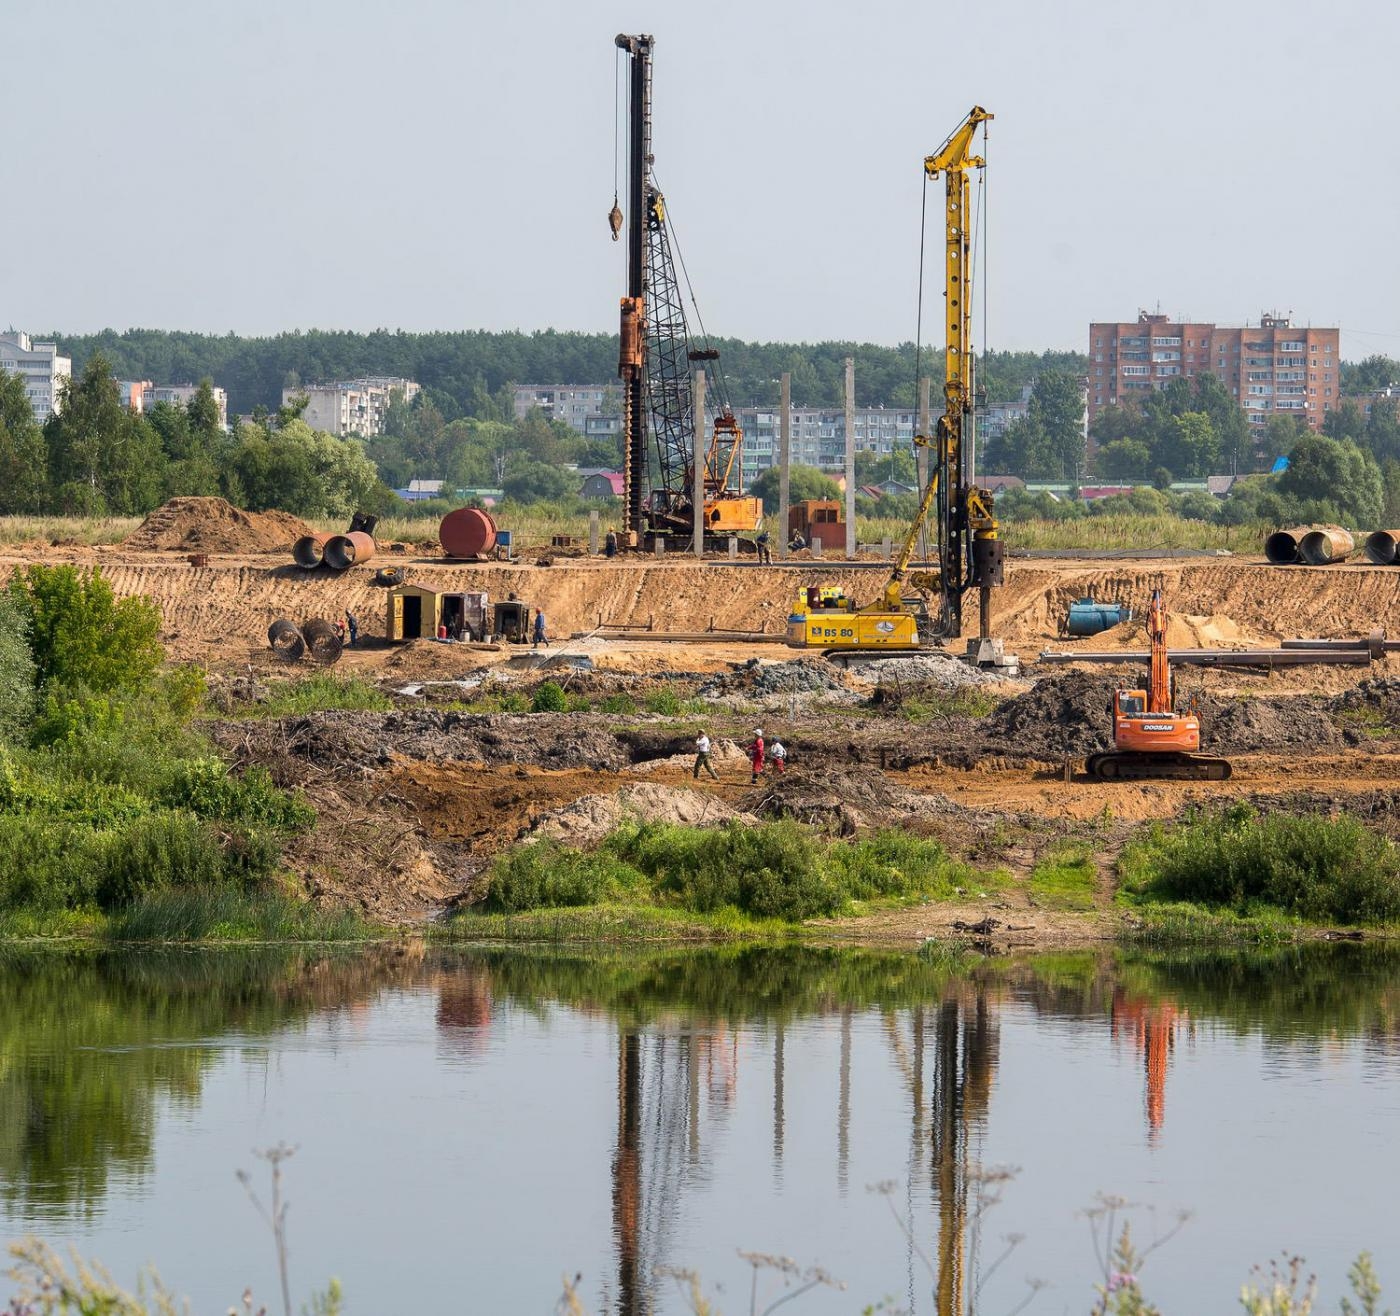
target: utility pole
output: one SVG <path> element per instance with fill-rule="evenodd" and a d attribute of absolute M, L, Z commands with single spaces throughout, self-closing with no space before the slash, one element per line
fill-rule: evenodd
<path fill-rule="evenodd" d="M 854 357 L 846 357 L 845 362 L 845 487 L 846 555 L 848 560 L 854 559 L 856 551 L 855 480 L 855 412 L 854 389 Z"/>
<path fill-rule="evenodd" d="M 779 498 L 777 544 L 779 557 L 784 559 L 788 556 L 790 495 L 791 394 L 791 374 L 785 371 L 781 376 L 779 444 Z"/>
<path fill-rule="evenodd" d="M 694 421 L 692 498 L 693 504 L 693 550 L 697 559 L 704 556 L 705 517 L 705 462 L 706 454 L 705 431 L 705 393 L 706 383 L 703 369 L 697 369 L 693 376 L 693 396 L 692 401 Z"/>

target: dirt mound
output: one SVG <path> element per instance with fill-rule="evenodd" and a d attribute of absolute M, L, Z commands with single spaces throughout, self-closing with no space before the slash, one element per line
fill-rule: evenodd
<path fill-rule="evenodd" d="M 313 528 L 298 518 L 279 511 L 260 513 L 244 512 L 218 497 L 179 497 L 171 500 L 150 514 L 138 529 L 124 541 L 123 547 L 140 551 L 191 551 L 225 553 L 264 553 L 288 551 L 297 538 L 314 533 Z"/>
<path fill-rule="evenodd" d="M 1113 677 L 1095 673 L 1069 672 L 1040 679 L 1028 692 L 1001 703 L 984 721 L 989 741 L 1019 755 L 1051 761 L 1067 756 L 1081 756 L 1109 748 L 1109 702 L 1118 683 Z"/>
<path fill-rule="evenodd" d="M 1351 690 L 1344 691 L 1330 700 L 1329 711 L 1336 720 L 1357 729 L 1377 732 L 1400 729 L 1400 679 L 1389 677 L 1365 678 Z"/>
<path fill-rule="evenodd" d="M 884 774 L 863 769 L 826 766 L 791 770 L 770 780 L 753 811 L 765 817 L 791 818 L 847 836 L 862 828 L 892 825 L 903 820 L 912 811 L 922 811 L 923 798 L 893 783 Z"/>
<path fill-rule="evenodd" d="M 1169 614 L 1166 640 L 1171 648 L 1245 648 L 1266 646 L 1270 641 L 1238 625 L 1232 617 L 1219 613 L 1206 615 Z M 1091 647 L 1138 649 L 1148 646 L 1145 616 L 1138 615 L 1093 637 Z"/>
<path fill-rule="evenodd" d="M 208 734 L 243 761 L 266 763 L 279 778 L 293 783 L 314 775 L 363 775 L 390 764 L 395 759 L 572 769 L 618 770 L 629 763 L 629 755 L 617 737 L 584 717 L 569 715 L 491 715 L 418 708 L 390 713 L 331 711 L 252 723 L 212 723 Z"/>
<path fill-rule="evenodd" d="M 985 720 L 989 743 L 1004 745 L 1008 754 L 1054 761 L 1065 756 L 1077 757 L 1111 748 L 1110 698 L 1120 683 L 1112 676 L 1093 673 L 1064 673 L 1040 679 L 1031 690 L 998 706 Z M 1342 746 L 1345 738 L 1330 718 L 1326 701 L 1307 696 L 1231 699 L 1200 692 L 1181 691 L 1178 701 L 1195 705 L 1202 721 L 1202 751 L 1219 754 L 1322 749 Z"/>
<path fill-rule="evenodd" d="M 1220 754 L 1296 750 L 1311 751 L 1342 746 L 1346 740 L 1329 716 L 1325 701 L 1303 696 L 1272 700 L 1252 698 L 1230 700 L 1201 694 L 1194 699 L 1201 718 L 1203 751 Z"/>
<path fill-rule="evenodd" d="M 745 772 L 749 771 L 749 758 L 743 748 L 734 739 L 719 739 L 712 742 L 711 762 L 718 768 L 737 769 Z M 669 770 L 693 770 L 696 754 L 692 746 L 682 752 L 645 760 L 634 764 L 630 770 L 635 773 L 644 774 Z"/>
<path fill-rule="evenodd" d="M 655 821 L 691 826 L 713 826 L 738 818 L 753 821 L 750 815 L 741 814 L 715 795 L 696 790 L 645 782 L 625 786 L 611 794 L 587 795 L 541 819 L 532 832 L 533 838 L 558 840 L 576 846 L 593 844 L 601 840 L 623 820 L 629 818 L 650 822 Z"/>

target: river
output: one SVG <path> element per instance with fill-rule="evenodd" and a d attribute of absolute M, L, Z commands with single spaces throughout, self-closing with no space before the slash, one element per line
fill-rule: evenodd
<path fill-rule="evenodd" d="M 58 951 L 10 947 L 0 951 L 0 1213 L 7 1238 L 32 1233 L 100 1260 L 124 1283 L 147 1261 L 201 1313 L 226 1312 L 247 1286 L 278 1311 L 272 1238 L 234 1172 L 243 1169 L 266 1206 L 270 1167 L 253 1153 L 285 1142 L 297 1150 L 283 1165 L 294 1307 L 337 1275 L 355 1312 L 551 1312 L 567 1273 L 588 1312 L 685 1312 L 685 1271 L 728 1314 L 748 1312 L 754 1272 L 740 1252 L 792 1257 L 797 1276 L 759 1267 L 760 1310 L 816 1266 L 846 1288 L 819 1285 L 782 1308 L 795 1313 L 853 1313 L 881 1300 L 918 1313 L 946 1313 L 980 1283 L 987 1316 L 1012 1310 L 1040 1280 L 1028 1312 L 1087 1312 L 1097 1274 L 1092 1206 L 1101 1192 L 1126 1198 L 1135 1240 L 1144 1245 L 1193 1214 L 1142 1266 L 1145 1290 L 1168 1313 L 1232 1310 L 1252 1264 L 1297 1251 L 1319 1275 L 1331 1310 L 1356 1252 L 1370 1248 L 1390 1285 L 1400 1285 L 1394 1204 L 1400 1159 L 1400 954 L 1364 946 L 1314 947 L 1247 954 L 1074 953 L 1003 963 L 924 955 L 810 949 L 599 952 L 411 948 Z M 1025 1236 L 998 1266 L 1007 1235 Z"/>

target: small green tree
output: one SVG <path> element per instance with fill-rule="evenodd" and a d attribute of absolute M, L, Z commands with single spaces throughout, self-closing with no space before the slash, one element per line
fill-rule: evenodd
<path fill-rule="evenodd" d="M 795 463 L 789 467 L 789 482 L 790 502 L 794 504 L 806 500 L 841 498 L 841 491 L 836 482 L 815 467 Z M 748 492 L 762 501 L 766 511 L 775 515 L 779 504 L 779 469 L 775 466 L 765 470 L 751 483 Z"/>
<path fill-rule="evenodd" d="M 154 601 L 140 595 L 118 600 L 98 567 L 82 572 L 70 565 L 48 566 L 35 564 L 11 577 L 9 595 L 20 617 L 33 662 L 38 686 L 54 683 L 102 693 L 141 688 L 151 680 L 165 655 L 158 638 L 162 618 Z"/>
<path fill-rule="evenodd" d="M 23 739 L 33 714 L 35 689 L 35 666 L 26 640 L 23 614 L 9 595 L 0 595 L 0 745 Z"/>

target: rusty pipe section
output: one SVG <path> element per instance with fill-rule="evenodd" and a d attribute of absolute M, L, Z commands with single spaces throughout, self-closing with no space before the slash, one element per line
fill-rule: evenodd
<path fill-rule="evenodd" d="M 1303 562 L 1309 565 L 1324 565 L 1342 561 L 1354 551 L 1354 540 L 1349 532 L 1338 527 L 1319 527 L 1308 532 L 1299 543 L 1299 553 Z"/>
<path fill-rule="evenodd" d="M 316 533 L 301 537 L 295 541 L 292 551 L 294 561 L 297 566 L 310 570 L 321 566 L 324 560 L 325 547 L 331 536 L 328 534 Z"/>
<path fill-rule="evenodd" d="M 362 531 L 352 531 L 345 534 L 331 536 L 324 544 L 324 559 L 327 565 L 336 570 L 344 570 L 353 565 L 366 563 L 373 558 L 376 550 L 375 540 L 371 535 Z"/>
<path fill-rule="evenodd" d="M 306 643 L 299 627 L 289 619 L 277 619 L 268 628 L 268 638 L 270 646 L 279 657 L 287 661 L 296 661 L 302 658 L 306 650 Z"/>
<path fill-rule="evenodd" d="M 1295 527 L 1276 531 L 1266 537 L 1264 547 L 1266 558 L 1269 563 L 1275 565 L 1290 565 L 1300 561 L 1300 546 L 1302 539 L 1316 527 Z"/>
<path fill-rule="evenodd" d="M 312 618 L 303 623 L 301 630 L 307 648 L 315 661 L 328 665 L 335 663 L 342 656 L 343 642 L 332 623 L 322 618 Z"/>
<path fill-rule="evenodd" d="M 1368 560 L 1375 565 L 1396 565 L 1400 558 L 1400 528 L 1390 530 L 1377 530 L 1369 535 L 1365 543 L 1365 553 Z"/>

